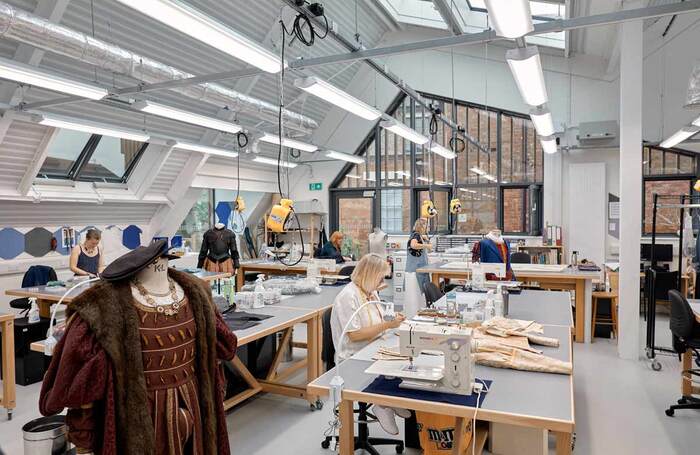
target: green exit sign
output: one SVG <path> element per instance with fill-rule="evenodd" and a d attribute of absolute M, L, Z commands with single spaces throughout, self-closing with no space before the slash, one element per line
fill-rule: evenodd
<path fill-rule="evenodd" d="M 309 183 L 309 190 L 312 191 L 321 191 L 322 189 L 322 183 L 318 182 L 319 183 Z"/>

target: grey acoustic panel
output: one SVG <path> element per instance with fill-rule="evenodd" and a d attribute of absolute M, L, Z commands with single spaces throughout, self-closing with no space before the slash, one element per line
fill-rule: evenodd
<path fill-rule="evenodd" d="M 35 257 L 40 257 L 45 255 L 51 251 L 51 240 L 53 237 L 53 233 L 43 228 L 34 228 L 25 234 L 25 239 L 24 248 L 25 252 Z"/>

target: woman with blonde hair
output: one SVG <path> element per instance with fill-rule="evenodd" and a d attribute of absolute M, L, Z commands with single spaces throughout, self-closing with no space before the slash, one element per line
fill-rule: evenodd
<path fill-rule="evenodd" d="M 335 298 L 332 310 L 331 321 L 332 337 L 336 352 L 337 363 L 344 361 L 380 336 L 387 330 L 399 327 L 404 319 L 403 315 L 397 313 L 396 318 L 391 321 L 385 321 L 383 307 L 377 303 L 372 303 L 360 308 L 368 302 L 380 302 L 378 293 L 384 286 L 384 278 L 389 272 L 387 261 L 377 254 L 371 253 L 362 257 L 351 275 L 351 282 L 345 286 Z M 395 421 L 395 414 L 405 418 L 410 417 L 410 412 L 405 410 L 388 408 L 374 405 L 374 413 L 383 429 L 389 433 L 394 435 L 398 434 L 398 428 Z M 341 340 L 343 330 L 347 324 L 348 330 L 345 338 Z M 359 309 L 359 314 L 354 313 Z"/>

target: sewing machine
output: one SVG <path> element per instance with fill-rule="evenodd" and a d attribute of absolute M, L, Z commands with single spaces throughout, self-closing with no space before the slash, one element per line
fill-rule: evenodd
<path fill-rule="evenodd" d="M 455 327 L 408 323 L 403 323 L 398 330 L 399 338 L 399 354 L 409 357 L 409 361 L 378 361 L 365 371 L 370 374 L 377 374 L 392 377 L 399 377 L 403 379 L 399 387 L 421 390 L 468 395 L 472 393 L 474 385 L 474 363 L 472 353 L 472 338 L 471 329 L 462 329 Z M 435 351 L 442 352 L 440 357 Z M 420 353 L 429 354 L 419 357 Z"/>

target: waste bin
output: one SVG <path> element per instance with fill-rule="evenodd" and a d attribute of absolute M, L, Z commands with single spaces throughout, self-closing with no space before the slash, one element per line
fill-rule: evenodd
<path fill-rule="evenodd" d="M 30 421 L 22 427 L 24 444 L 24 455 L 56 455 L 68 453 L 67 430 L 65 423 L 65 416 L 52 416 L 50 417 L 43 417 Z"/>

